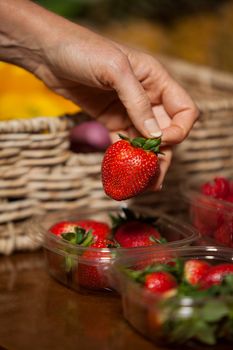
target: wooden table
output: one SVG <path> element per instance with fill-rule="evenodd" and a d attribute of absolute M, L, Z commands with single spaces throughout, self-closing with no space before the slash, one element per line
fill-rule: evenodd
<path fill-rule="evenodd" d="M 123 319 L 121 306 L 119 297 L 111 294 L 104 295 L 82 295 L 70 290 L 54 281 L 46 272 L 42 253 L 27 253 L 25 254 L 16 254 L 11 257 L 0 257 L 0 346 L 9 350 L 72 350 L 83 350 L 134 349 L 155 350 L 154 346 L 142 337 L 133 331 Z"/>
<path fill-rule="evenodd" d="M 44 266 L 43 253 L 36 253 L 16 254 L 11 257 L 0 257 L 0 349 L 9 350 L 86 350 L 156 350 L 155 346 L 137 333 L 124 321 L 119 297 L 113 294 L 103 295 L 82 295 L 66 288 L 49 277 Z M 221 349 L 230 350 L 232 347 L 221 347 Z"/>

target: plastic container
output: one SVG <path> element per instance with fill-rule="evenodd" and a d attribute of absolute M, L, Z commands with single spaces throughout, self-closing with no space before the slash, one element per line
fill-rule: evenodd
<path fill-rule="evenodd" d="M 187 204 L 188 208 L 189 217 L 192 225 L 198 230 L 203 237 L 210 238 L 214 243 L 232 248 L 233 248 L 233 203 L 220 200 L 201 194 L 199 189 L 201 184 L 186 184 L 182 190 L 184 202 Z"/>
<path fill-rule="evenodd" d="M 161 262 L 161 257 L 154 254 L 141 258 L 125 258 L 116 260 L 111 270 L 111 275 L 112 283 L 121 294 L 124 316 L 131 326 L 156 344 L 178 346 L 182 344 L 193 346 L 202 343 L 210 345 L 214 344 L 213 336 L 212 332 L 216 333 L 218 328 L 213 322 L 208 322 L 208 318 L 210 314 L 210 309 L 215 311 L 216 305 L 222 298 L 210 296 L 197 299 L 191 296 L 179 297 L 175 295 L 165 298 L 146 289 L 127 275 L 126 268 L 134 269 L 145 268 L 148 264 Z M 201 259 L 213 264 L 225 262 L 229 262 L 233 263 L 233 251 L 227 248 L 212 246 L 198 247 L 179 248 L 167 250 L 164 256 L 163 263 L 174 258 L 189 259 Z M 231 316 L 233 315 L 233 295 L 223 299 L 231 311 Z M 200 322 L 199 338 L 193 335 L 194 326 L 193 322 Z M 231 322 L 231 336 L 228 340 L 226 333 L 220 341 L 225 340 L 233 341 L 233 330 Z M 226 320 L 222 317 L 219 324 L 223 325 Z M 204 319 L 206 321 L 203 326 Z"/>
<path fill-rule="evenodd" d="M 86 248 L 81 246 L 73 245 L 59 237 L 52 234 L 48 231 L 51 226 L 57 222 L 67 220 L 71 221 L 85 219 L 92 219 L 110 223 L 109 213 L 117 214 L 118 210 L 88 210 L 79 211 L 78 213 L 64 212 L 60 212 L 40 217 L 35 218 L 29 226 L 30 236 L 34 239 L 39 239 L 44 249 L 49 273 L 57 280 L 69 287 L 78 291 L 93 290 L 111 290 L 108 278 L 108 269 L 116 258 L 122 256 L 137 256 L 155 252 L 161 249 L 161 245 L 157 245 L 148 247 L 130 248 Z M 170 247 L 188 246 L 195 242 L 198 238 L 198 233 L 194 228 L 179 221 L 173 219 L 167 216 L 160 217 L 156 223 L 161 236 L 167 239 L 168 243 L 162 244 L 163 249 Z M 144 210 L 133 210 L 138 213 L 146 215 L 151 214 Z"/>

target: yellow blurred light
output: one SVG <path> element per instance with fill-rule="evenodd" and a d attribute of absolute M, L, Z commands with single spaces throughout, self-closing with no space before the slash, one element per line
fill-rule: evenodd
<path fill-rule="evenodd" d="M 0 120 L 5 120 L 19 118 L 30 118 L 40 116 L 56 116 L 68 113 L 74 113 L 80 110 L 80 108 L 71 102 L 60 96 L 54 93 L 50 90 L 38 79 L 35 76 L 21 68 L 8 64 L 0 62 L 0 75 L 1 79 L 0 90 Z"/>

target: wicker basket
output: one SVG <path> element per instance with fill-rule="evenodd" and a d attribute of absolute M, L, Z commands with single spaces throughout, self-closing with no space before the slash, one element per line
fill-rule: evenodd
<path fill-rule="evenodd" d="M 120 203 L 110 200 L 103 192 L 100 177 L 100 166 L 103 154 L 74 154 L 69 151 L 68 133 L 70 127 L 75 123 L 88 117 L 80 113 L 77 117 L 44 118 L 35 118 L 31 120 L 17 120 L 0 123 L 0 254 L 10 254 L 17 250 L 30 250 L 38 248 L 37 244 L 32 242 L 25 231 L 25 223 L 36 213 L 57 210 L 74 210 L 84 206 L 93 207 L 116 207 Z M 197 103 L 201 111 L 201 116 L 187 139 L 175 148 L 173 163 L 167 176 L 165 185 L 160 193 L 146 193 L 133 200 L 134 204 L 146 206 L 155 206 L 161 210 L 165 210 L 173 213 L 180 210 L 180 206 L 171 200 L 173 194 L 177 194 L 177 186 L 188 179 L 206 180 L 218 173 L 229 177 L 233 172 L 233 77 L 213 70 L 184 63 L 165 58 L 160 58 L 174 76 L 190 93 Z"/>

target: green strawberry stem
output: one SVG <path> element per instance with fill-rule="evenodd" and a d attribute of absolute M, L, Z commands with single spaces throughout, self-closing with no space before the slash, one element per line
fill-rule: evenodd
<path fill-rule="evenodd" d="M 151 236 L 149 237 L 150 241 L 160 244 L 166 244 L 168 242 L 166 238 L 162 237 L 160 238 L 156 238 L 153 236 Z"/>
<path fill-rule="evenodd" d="M 87 232 L 86 235 L 85 239 L 84 239 L 80 245 L 81 246 L 86 247 L 90 246 L 93 242 L 94 241 L 94 237 L 91 230 Z"/>
<path fill-rule="evenodd" d="M 149 138 L 137 137 L 133 139 L 132 140 L 125 136 L 121 134 L 118 134 L 121 139 L 127 141 L 133 146 L 137 148 L 141 148 L 146 151 L 150 151 L 155 153 L 156 154 L 161 154 L 160 149 L 161 142 L 161 138 Z"/>
<path fill-rule="evenodd" d="M 64 233 L 61 235 L 63 239 L 67 241 L 72 244 L 86 247 L 90 246 L 94 241 L 94 236 L 92 232 L 92 230 L 86 231 L 86 230 L 82 228 L 77 226 L 76 228 L 75 226 L 75 232 L 72 232 Z"/>

